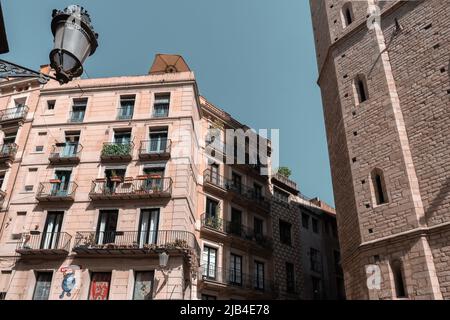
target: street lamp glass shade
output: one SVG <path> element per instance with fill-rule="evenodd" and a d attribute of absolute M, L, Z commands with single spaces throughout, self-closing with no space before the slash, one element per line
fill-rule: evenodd
<path fill-rule="evenodd" d="M 165 252 L 163 252 L 159 254 L 159 260 L 160 266 L 164 268 L 165 267 L 166 267 L 168 263 L 169 255 Z"/>
<path fill-rule="evenodd" d="M 56 70 L 56 78 L 62 82 L 67 83 L 75 77 L 81 76 L 83 72 L 83 64 L 88 56 L 92 55 L 98 46 L 97 39 L 99 35 L 95 33 L 91 23 L 90 18 L 87 12 L 83 7 L 72 5 L 62 11 L 53 10 L 53 18 L 51 26 L 54 37 L 54 48 L 50 54 L 50 60 L 52 68 Z"/>

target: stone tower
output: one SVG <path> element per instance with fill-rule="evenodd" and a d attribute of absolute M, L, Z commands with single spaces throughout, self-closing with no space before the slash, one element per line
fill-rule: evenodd
<path fill-rule="evenodd" d="M 318 83 L 321 89 L 338 222 L 347 297 L 351 299 L 450 299 L 450 91 L 449 76 L 450 42 L 450 7 L 447 2 L 438 0 L 394 1 L 361 0 L 357 1 L 333 0 L 310 0 L 319 73 Z"/>

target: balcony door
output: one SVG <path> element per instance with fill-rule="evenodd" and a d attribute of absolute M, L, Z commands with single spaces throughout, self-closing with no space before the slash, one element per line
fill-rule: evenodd
<path fill-rule="evenodd" d="M 63 218 L 64 216 L 64 212 L 56 211 L 49 211 L 47 215 L 46 221 L 41 242 L 41 249 L 57 249 L 61 230 Z"/>
<path fill-rule="evenodd" d="M 149 141 L 150 139 L 149 148 L 149 153 L 160 153 L 165 152 L 165 151 L 167 147 L 167 140 L 168 134 L 167 130 L 160 130 L 156 131 L 152 130 L 149 135 Z"/>
<path fill-rule="evenodd" d="M 239 193 L 239 194 L 242 193 L 242 177 L 240 175 L 233 172 L 232 175 L 232 187 L 235 191 Z"/>
<path fill-rule="evenodd" d="M 160 209 L 142 209 L 141 212 L 139 228 L 139 247 L 142 248 L 146 244 L 156 244 L 157 242 L 158 231 L 159 223 L 159 219 Z"/>
<path fill-rule="evenodd" d="M 206 218 L 211 219 L 216 219 L 218 218 L 218 214 L 219 202 L 210 198 L 207 198 L 206 201 Z"/>
<path fill-rule="evenodd" d="M 234 234 L 235 235 L 241 236 L 242 216 L 242 211 L 238 210 L 239 209 L 232 208 L 231 216 L 230 229 L 230 233 Z"/>
<path fill-rule="evenodd" d="M 205 246 L 203 252 L 202 256 L 203 272 L 203 277 L 208 278 L 206 279 L 216 280 L 217 273 L 216 275 L 217 250 L 216 249 L 211 247 Z"/>
<path fill-rule="evenodd" d="M 107 300 L 109 299 L 109 295 L 111 279 L 111 273 L 109 272 L 94 272 L 96 273 L 92 273 L 90 289 L 89 300 Z"/>
<path fill-rule="evenodd" d="M 59 180 L 60 182 L 52 184 L 52 188 L 51 193 L 52 196 L 66 196 L 69 192 L 70 180 L 72 171 L 68 170 L 56 170 L 55 173 L 55 179 Z"/>
<path fill-rule="evenodd" d="M 210 165 L 210 174 L 211 174 L 210 178 L 212 183 L 216 185 L 219 185 L 219 165 L 214 163 Z"/>
<path fill-rule="evenodd" d="M 118 217 L 118 210 L 101 210 L 100 212 L 97 230 L 96 237 L 96 244 L 106 244 L 115 242 L 116 232 Z"/>
<path fill-rule="evenodd" d="M 1 151 L 1 155 L 4 156 L 8 156 L 8 155 L 15 150 L 13 150 L 14 146 L 13 145 L 15 142 L 17 134 L 17 130 L 13 131 L 7 132 L 6 131 L 3 139 L 3 143 Z"/>
<path fill-rule="evenodd" d="M 109 193 L 115 193 L 123 180 L 124 176 L 125 178 L 126 169 L 105 169 L 105 171 L 106 183 L 104 192 Z"/>
<path fill-rule="evenodd" d="M 143 170 L 144 174 L 148 176 L 147 180 L 145 180 L 144 184 L 145 190 L 150 191 L 162 191 L 164 186 L 163 185 L 165 168 L 162 166 L 158 166 L 160 167 L 148 167 Z"/>
<path fill-rule="evenodd" d="M 61 157 L 72 157 L 76 155 L 80 138 L 79 133 L 66 133 L 65 142 L 64 148 L 61 151 Z"/>
<path fill-rule="evenodd" d="M 229 280 L 231 284 L 236 285 L 242 285 L 242 257 L 238 255 L 232 254 L 231 253 L 230 260 L 230 276 Z"/>

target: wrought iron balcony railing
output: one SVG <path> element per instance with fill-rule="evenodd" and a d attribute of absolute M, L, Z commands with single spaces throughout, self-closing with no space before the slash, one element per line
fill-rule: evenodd
<path fill-rule="evenodd" d="M 40 183 L 36 198 L 39 201 L 73 201 L 74 199 L 76 190 L 78 186 L 75 182 L 63 182 L 58 179 L 54 179 L 49 182 Z"/>
<path fill-rule="evenodd" d="M 89 194 L 92 200 L 111 199 L 139 199 L 157 197 L 170 197 L 172 190 L 172 178 L 155 177 L 151 175 L 145 175 L 137 178 L 119 177 L 96 179 L 98 180 L 93 181 L 91 190 Z"/>
<path fill-rule="evenodd" d="M 85 113 L 85 111 L 72 111 L 69 113 L 69 117 L 68 122 L 71 123 L 80 123 L 84 121 Z"/>
<path fill-rule="evenodd" d="M 63 254 L 67 254 L 70 250 L 70 246 L 72 237 L 68 233 L 64 232 L 34 232 L 30 233 L 26 233 L 22 234 L 21 240 L 18 244 L 15 251 L 23 255 L 50 254 L 48 255 Z"/>
<path fill-rule="evenodd" d="M 75 244 L 73 250 L 77 252 L 90 253 L 101 253 L 134 254 L 140 254 L 153 253 L 162 250 L 182 250 L 180 251 L 192 250 L 198 257 L 200 253 L 200 248 L 194 234 L 186 231 L 168 230 L 160 230 L 156 231 L 95 231 L 77 232 L 75 239 Z"/>
<path fill-rule="evenodd" d="M 213 265 L 204 264 L 200 267 L 201 279 L 204 281 L 212 283 L 218 283 L 253 291 L 257 292 L 261 292 L 272 293 L 274 290 L 274 282 L 262 276 L 258 277 L 257 276 L 244 273 L 240 269 L 236 268 L 220 268 Z"/>
<path fill-rule="evenodd" d="M 125 143 L 113 142 L 107 142 L 103 144 L 103 146 L 101 154 L 101 159 L 105 161 L 108 160 L 125 160 L 130 161 L 132 157 L 132 153 L 134 148 L 134 143 L 132 142 Z"/>
<path fill-rule="evenodd" d="M 217 173 L 211 171 L 211 169 L 206 169 L 203 176 L 204 178 L 204 183 L 208 183 L 220 188 L 224 191 L 228 191 L 233 193 L 238 199 L 242 200 L 249 201 L 253 204 L 255 204 L 261 209 L 266 211 L 270 210 L 270 202 L 267 198 L 263 196 L 254 188 L 249 187 L 243 184 L 237 184 L 233 181 L 222 176 Z"/>
<path fill-rule="evenodd" d="M 153 158 L 166 159 L 170 158 L 171 148 L 171 139 L 156 139 L 152 140 L 141 141 L 139 151 L 139 155 L 140 159 L 151 159 Z"/>
<path fill-rule="evenodd" d="M 226 222 L 222 219 L 218 217 L 215 217 L 210 214 L 206 213 L 205 213 L 201 215 L 201 223 L 202 227 L 205 227 L 213 230 L 222 232 L 226 232 Z"/>
<path fill-rule="evenodd" d="M 3 160 L 7 160 L 11 161 L 15 158 L 18 148 L 17 144 L 13 143 L 9 143 L 1 145 L 0 146 L 0 161 Z"/>
<path fill-rule="evenodd" d="M 19 105 L 15 107 L 3 110 L 0 110 L 0 123 L 10 122 L 12 121 L 23 120 L 25 119 L 29 109 L 28 106 L 23 105 Z"/>
<path fill-rule="evenodd" d="M 54 163 L 69 162 L 76 162 L 80 161 L 80 153 L 83 148 L 81 144 L 77 143 L 72 143 L 67 142 L 63 143 L 58 143 L 53 146 L 49 158 L 50 162 Z"/>
<path fill-rule="evenodd" d="M 258 232 L 253 229 L 243 225 L 229 221 L 226 221 L 218 217 L 215 217 L 207 213 L 201 214 L 201 226 L 208 229 L 225 233 L 229 235 L 235 236 L 254 243 L 268 249 L 272 248 L 273 243 L 271 238 L 265 235 L 261 232 Z"/>
<path fill-rule="evenodd" d="M 117 119 L 120 120 L 128 120 L 133 118 L 134 108 L 126 107 L 119 107 L 118 110 Z"/>

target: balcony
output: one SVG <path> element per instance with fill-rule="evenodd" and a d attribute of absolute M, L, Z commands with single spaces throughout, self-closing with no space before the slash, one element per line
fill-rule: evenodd
<path fill-rule="evenodd" d="M 134 143 L 131 142 L 127 143 L 121 143 L 112 142 L 108 143 L 104 143 L 101 154 L 101 160 L 105 162 L 127 162 L 131 161 L 132 157 L 132 153 L 134 148 Z"/>
<path fill-rule="evenodd" d="M 67 255 L 70 250 L 70 245 L 72 237 L 68 234 L 64 232 L 40 233 L 42 232 L 32 232 L 23 234 L 21 240 L 17 245 L 16 252 L 22 255 Z"/>
<path fill-rule="evenodd" d="M 13 143 L 10 143 L 6 144 L 0 145 L 0 163 L 9 163 L 14 161 L 18 148 L 17 144 Z"/>
<path fill-rule="evenodd" d="M 107 232 L 97 231 L 77 232 L 75 239 L 75 243 L 73 251 L 79 254 L 95 254 L 99 255 L 112 254 L 145 255 L 158 253 L 164 250 L 175 252 L 192 252 L 198 257 L 200 253 L 200 248 L 194 234 L 186 231 L 169 230 L 169 231 L 160 230 L 156 231 L 115 231 Z"/>
<path fill-rule="evenodd" d="M 0 190 L 0 202 L 4 200 L 6 197 L 6 192 L 2 190 Z"/>
<path fill-rule="evenodd" d="M 80 160 L 80 153 L 83 148 L 81 144 L 75 143 L 58 143 L 53 146 L 49 158 L 50 164 L 67 164 L 78 163 Z"/>
<path fill-rule="evenodd" d="M 54 179 L 49 181 L 51 182 L 40 183 L 38 191 L 36 197 L 37 200 L 42 202 L 59 201 L 74 201 L 75 196 L 75 192 L 78 186 L 75 182 L 63 183 L 58 179 Z"/>
<path fill-rule="evenodd" d="M 92 200 L 108 200 L 121 199 L 119 200 L 136 199 L 163 198 L 170 198 L 172 190 L 172 178 L 167 178 L 155 177 L 152 175 L 144 175 L 137 178 L 128 178 L 114 177 L 110 179 L 103 178 L 93 181 L 91 190 L 89 195 Z"/>
<path fill-rule="evenodd" d="M 166 160 L 170 159 L 171 147 L 171 139 L 164 139 L 162 140 L 153 140 L 141 141 L 139 152 L 139 156 L 140 160 Z"/>
<path fill-rule="evenodd" d="M 222 176 L 208 169 L 204 171 L 203 182 L 204 180 L 204 188 L 221 196 L 225 196 L 226 195 L 230 196 L 231 200 L 236 202 L 244 206 L 254 206 L 260 210 L 266 212 L 270 212 L 270 201 L 261 195 L 253 188 L 248 187 L 242 184 L 237 185 L 231 180 L 229 180 Z"/>
<path fill-rule="evenodd" d="M 13 108 L 6 109 L 0 111 L 0 126 L 7 126 L 20 125 L 25 121 L 29 108 L 24 105 L 20 105 Z"/>
<path fill-rule="evenodd" d="M 265 249 L 272 249 L 272 239 L 243 225 L 224 220 L 220 218 L 211 216 L 205 213 L 201 217 L 201 230 L 207 232 L 211 233 L 215 233 L 219 232 L 223 235 L 227 235 L 230 240 L 230 236 L 234 238 L 238 241 L 235 243 L 246 245 L 251 244 L 255 244 Z M 241 241 L 245 240 L 246 242 Z"/>
<path fill-rule="evenodd" d="M 213 266 L 201 265 L 200 270 L 202 283 L 201 286 L 213 289 L 219 287 L 226 287 L 230 290 L 246 290 L 249 294 L 264 295 L 273 295 L 274 291 L 274 285 L 273 281 L 260 277 L 258 280 L 256 276 L 243 273 L 241 270 L 233 269 L 226 269 Z"/>

